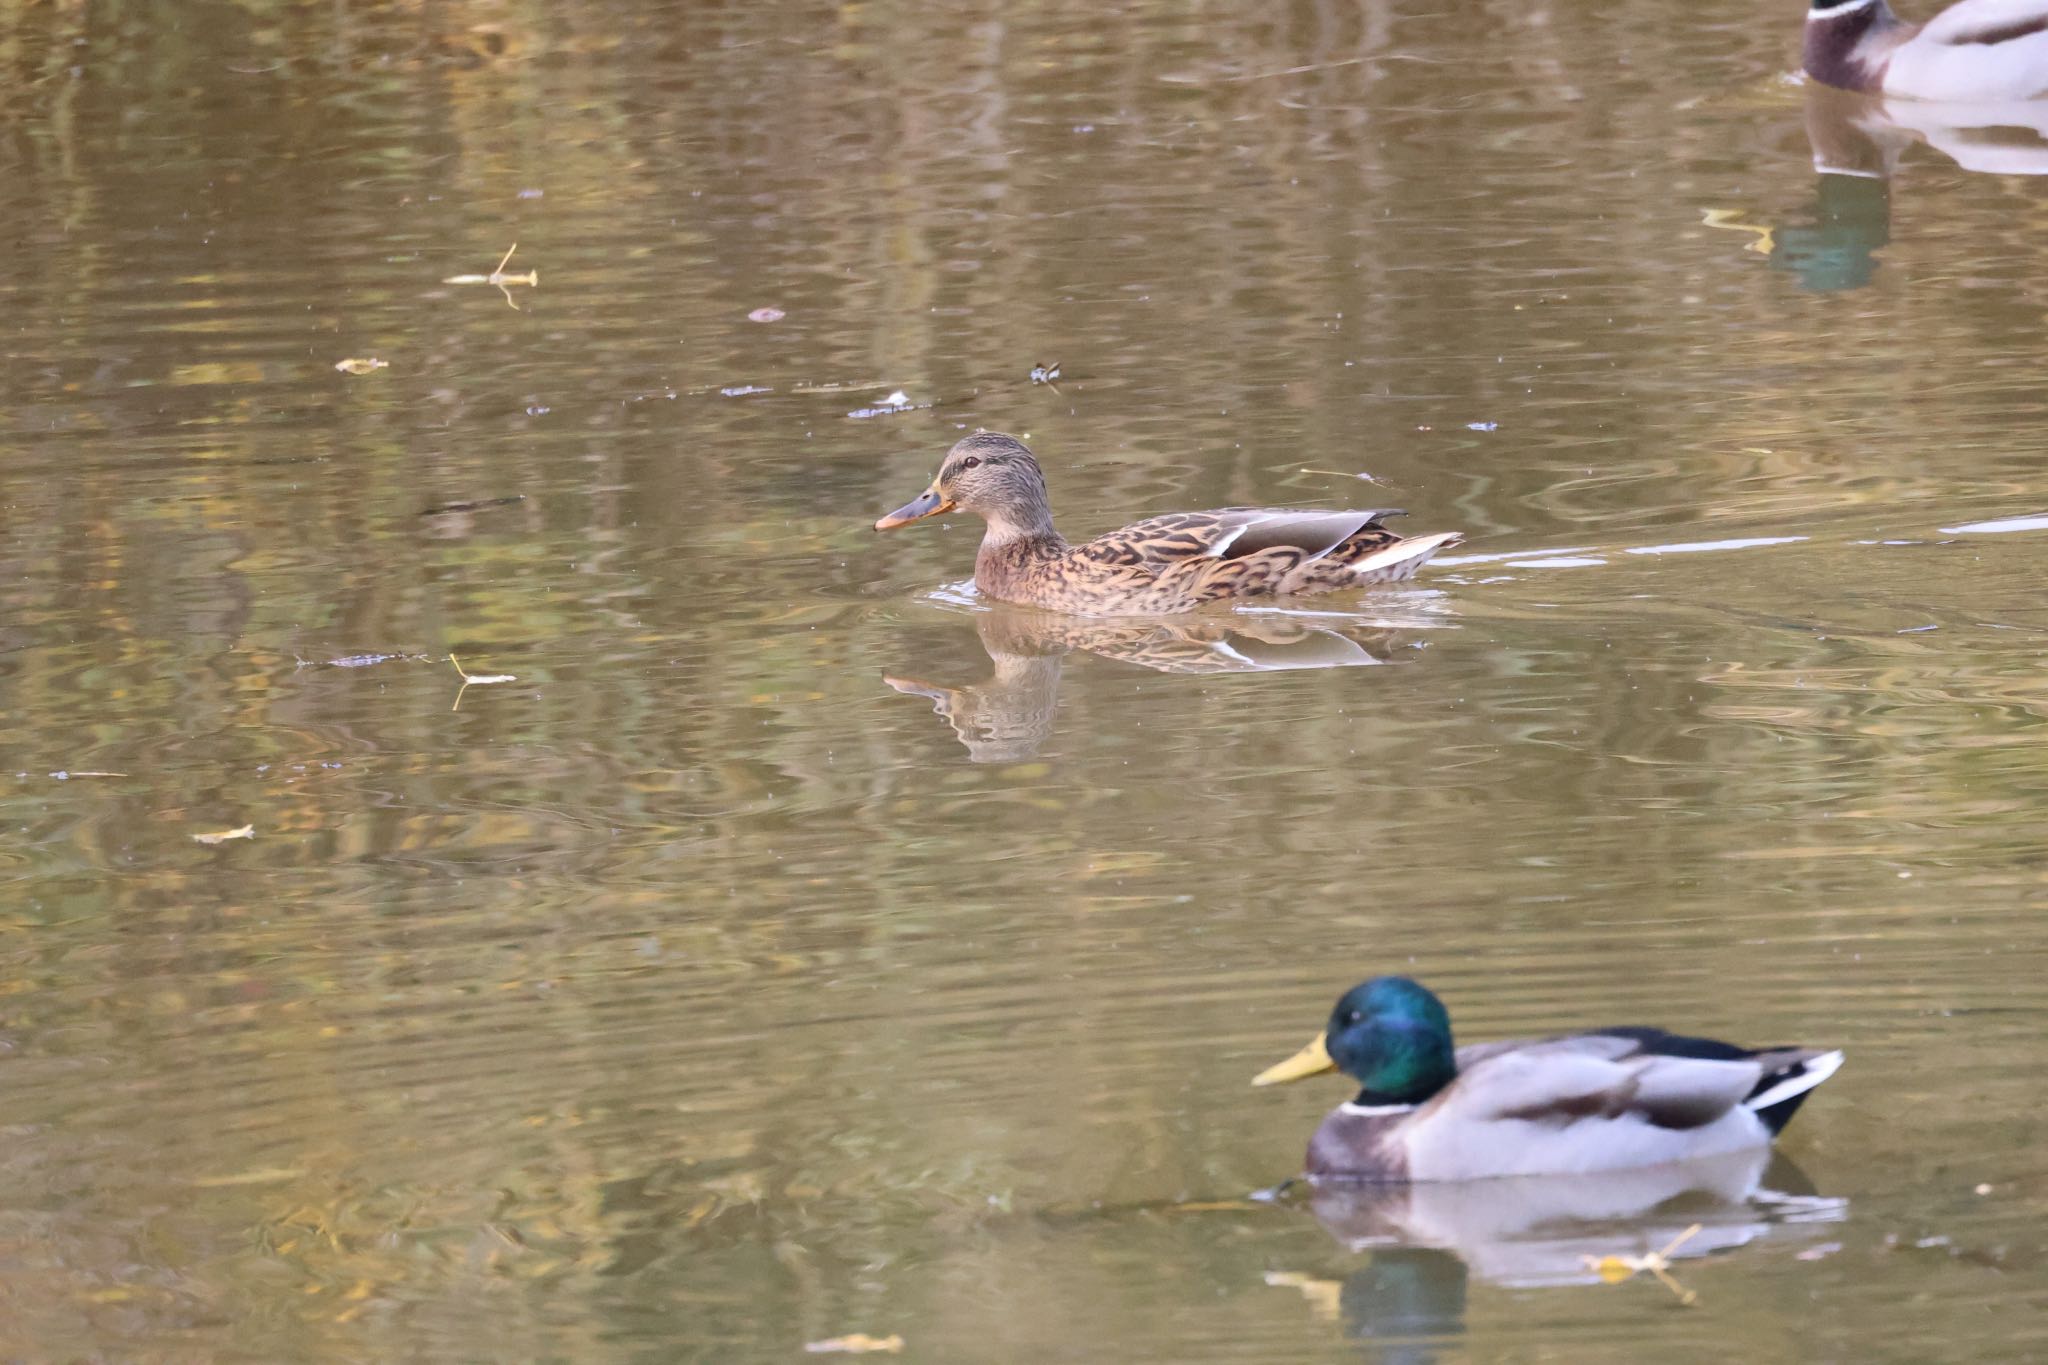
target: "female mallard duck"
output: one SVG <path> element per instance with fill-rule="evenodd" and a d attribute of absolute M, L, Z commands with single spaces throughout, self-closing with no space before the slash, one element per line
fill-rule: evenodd
<path fill-rule="evenodd" d="M 976 561 L 975 582 L 980 591 L 994 598 L 1084 615 L 1179 613 L 1221 599 L 1322 592 L 1408 578 L 1438 550 L 1462 539 L 1457 531 L 1405 539 L 1379 525 L 1397 512 L 1248 508 L 1169 514 L 1134 523 L 1076 547 L 1054 529 L 1042 470 L 1030 450 L 1012 436 L 981 431 L 954 444 L 928 490 L 874 524 L 884 531 L 957 508 L 980 516 L 987 523 Z"/>
<path fill-rule="evenodd" d="M 1803 66 L 1810 78 L 1847 90 L 1940 101 L 1987 102 L 2028 100 L 2048 93 L 2048 0 L 1961 0 L 1921 27 L 1900 21 L 1885 0 L 1812 0 L 1805 26 Z"/>
<path fill-rule="evenodd" d="M 1454 1050 L 1448 1012 L 1433 993 L 1407 977 L 1379 977 L 1355 986 L 1336 1003 L 1325 1032 L 1294 1057 L 1261 1073 L 1253 1084 L 1269 1085 L 1336 1070 L 1362 1081 L 1365 1090 L 1327 1116 L 1307 1147 L 1307 1176 L 1388 1181 L 1433 1181 L 1505 1176 L 1583 1174 L 1647 1166 L 1767 1146 L 1811 1091 L 1842 1065 L 1842 1052 L 1796 1047 L 1754 1049 L 1642 1027 L 1618 1027 L 1550 1038 L 1478 1044 Z"/>

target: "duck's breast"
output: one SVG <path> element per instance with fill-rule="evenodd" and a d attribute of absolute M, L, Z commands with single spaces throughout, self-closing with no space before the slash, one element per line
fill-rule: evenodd
<path fill-rule="evenodd" d="M 1399 1127 L 1416 1113 L 1414 1105 L 1365 1106 L 1347 1102 L 1329 1113 L 1310 1140 L 1303 1169 L 1310 1177 L 1386 1181 L 1399 1181 L 1409 1178 L 1405 1165 L 1406 1153 L 1398 1141 Z"/>

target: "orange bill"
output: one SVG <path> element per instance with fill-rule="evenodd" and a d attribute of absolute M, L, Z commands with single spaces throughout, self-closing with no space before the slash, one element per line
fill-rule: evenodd
<path fill-rule="evenodd" d="M 955 504 L 941 495 L 936 488 L 929 488 L 912 501 L 877 521 L 874 528 L 879 531 L 891 530 L 914 521 L 953 510 Z"/>

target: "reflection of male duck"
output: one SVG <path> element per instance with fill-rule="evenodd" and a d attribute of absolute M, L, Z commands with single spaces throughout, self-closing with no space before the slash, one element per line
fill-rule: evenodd
<path fill-rule="evenodd" d="M 1792 273 L 1807 289 L 1830 292 L 1869 284 L 1879 264 L 1874 254 L 1890 242 L 1890 185 L 1904 149 L 1918 141 L 1948 157 L 1964 170 L 1990 174 L 2048 175 L 2048 101 L 1985 103 L 1934 102 L 1854 94 L 1813 84 L 1808 87 L 1805 120 L 1818 178 L 1812 212 L 1807 219 L 1768 229 L 1727 219 L 1727 225 L 1761 232 L 1758 249 L 1770 257 L 1772 268 Z"/>
<path fill-rule="evenodd" d="M 1314 1187 L 1310 1209 L 1332 1236 L 1354 1252 L 1387 1246 L 1425 1247 L 1455 1253 L 1482 1281 L 1521 1286 L 1590 1283 L 1599 1277 L 1587 1262 L 1610 1256 L 1633 1257 L 1673 1246 L 1674 1259 L 1701 1256 L 1753 1242 L 1778 1223 L 1830 1221 L 1841 1217 L 1843 1202 L 1815 1197 L 1797 1167 L 1762 1147 L 1717 1157 L 1593 1175 L 1515 1177 L 1498 1180 L 1387 1185 L 1356 1182 L 1325 1182 Z M 1695 1224 L 1701 1231 L 1678 1241 Z"/>
<path fill-rule="evenodd" d="M 1918 140 L 1971 172 L 2006 175 L 2048 175 L 2048 100 L 1983 100 L 1936 102 L 1855 94 L 1810 85 L 1806 105 L 1806 126 L 1817 172 L 1828 175 L 1889 179 L 1896 171 L 1902 149 Z"/>
<path fill-rule="evenodd" d="M 1308 1207 L 1332 1238 L 1363 1258 L 1336 1283 L 1296 1273 L 1268 1273 L 1268 1284 L 1293 1285 L 1336 1311 L 1351 1338 L 1383 1344 L 1378 1359 L 1423 1362 L 1436 1360 L 1447 1339 L 1463 1334 L 1469 1280 L 1519 1288 L 1594 1284 L 1603 1278 L 1597 1266 L 1611 1258 L 1634 1259 L 1663 1251 L 1675 1262 L 1731 1250 L 1783 1231 L 1840 1220 L 1846 1202 L 1815 1196 L 1802 1171 L 1767 1149 L 1758 1148 L 1713 1158 L 1594 1175 L 1521 1177 L 1479 1181 L 1393 1184 L 1351 1181 L 1320 1182 L 1313 1187 Z"/>
<path fill-rule="evenodd" d="M 1166 673 L 1199 674 L 1361 666 L 1385 662 L 1395 643 L 1392 631 L 1324 617 L 1309 619 L 1278 614 L 1114 620 L 1084 618 L 1003 605 L 976 617 L 977 630 L 994 669 L 983 682 L 953 688 L 912 678 L 885 675 L 885 681 L 899 692 L 930 698 L 977 762 L 1011 762 L 1031 757 L 1050 735 L 1064 655 L 1079 650 Z"/>

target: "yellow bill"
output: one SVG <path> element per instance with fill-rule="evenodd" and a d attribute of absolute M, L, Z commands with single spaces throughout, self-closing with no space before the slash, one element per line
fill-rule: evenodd
<path fill-rule="evenodd" d="M 1293 1056 L 1261 1072 L 1252 1082 L 1254 1086 L 1265 1086 L 1289 1082 L 1337 1070 L 1336 1065 L 1327 1051 L 1325 1034 L 1318 1034 L 1312 1041 Z"/>

